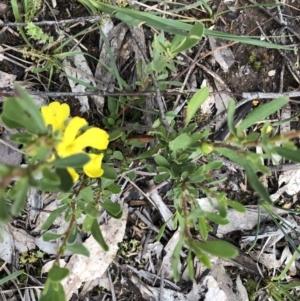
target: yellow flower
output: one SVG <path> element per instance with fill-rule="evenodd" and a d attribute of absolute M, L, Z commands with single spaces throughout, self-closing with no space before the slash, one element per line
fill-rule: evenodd
<path fill-rule="evenodd" d="M 79 175 L 75 170 L 74 168 L 67 168 L 67 170 L 72 178 L 72 179 L 74 183 L 79 179 Z"/>
<path fill-rule="evenodd" d="M 109 141 L 109 136 L 107 132 L 101 129 L 95 127 L 88 129 L 80 135 L 80 129 L 87 125 L 87 121 L 83 118 L 75 117 L 71 119 L 66 127 L 62 140 L 56 147 L 57 152 L 59 156 L 63 158 L 72 155 L 84 152 L 85 147 L 91 147 L 100 150 L 104 150 L 107 148 Z M 103 154 L 88 154 L 90 157 L 90 161 L 83 166 L 83 169 L 86 175 L 94 178 L 102 176 L 104 171 L 101 169 L 101 165 L 103 157 Z M 77 181 L 79 176 L 73 168 L 67 168 L 72 177 L 74 182 Z"/>
<path fill-rule="evenodd" d="M 89 177 L 94 178 L 100 177 L 102 176 L 104 172 L 102 168 L 101 170 L 102 158 L 103 160 L 103 154 L 89 154 L 89 155 L 91 159 L 88 163 L 83 166 L 84 173 Z"/>
<path fill-rule="evenodd" d="M 62 134 L 58 143 L 55 148 L 59 157 L 64 158 L 75 154 L 84 153 L 87 147 L 91 147 L 98 150 L 103 150 L 107 149 L 109 136 L 107 132 L 99 128 L 95 127 L 90 128 L 83 132 L 80 130 L 88 124 L 84 118 L 76 117 L 72 118 L 66 125 L 66 121 L 69 117 L 70 113 L 70 107 L 66 104 L 61 104 L 58 102 L 53 102 L 41 108 L 41 112 L 46 125 L 52 125 L 52 131 L 61 130 Z M 104 172 L 101 167 L 103 156 L 103 154 L 88 154 L 91 160 L 83 166 L 84 173 L 88 176 L 94 178 L 102 176 Z M 72 166 L 67 168 L 67 169 L 75 183 L 79 179 L 79 175 Z M 55 159 L 54 153 L 49 160 L 49 163 Z"/>
<path fill-rule="evenodd" d="M 52 129 L 54 133 L 57 129 L 63 131 L 65 128 L 65 122 L 68 118 L 70 114 L 70 109 L 69 105 L 65 104 L 60 104 L 60 103 L 56 101 L 51 103 L 47 106 L 42 106 L 41 111 L 46 126 L 51 125 L 52 125 Z"/>
<path fill-rule="evenodd" d="M 71 119 L 66 128 L 61 142 L 57 145 L 56 149 L 60 157 L 65 157 L 82 152 L 87 147 L 91 147 L 100 150 L 104 150 L 107 148 L 109 141 L 109 136 L 107 132 L 99 128 L 94 127 L 87 130 L 83 133 L 79 135 L 79 130 L 83 127 L 87 125 L 87 121 L 83 118 L 75 117 Z"/>

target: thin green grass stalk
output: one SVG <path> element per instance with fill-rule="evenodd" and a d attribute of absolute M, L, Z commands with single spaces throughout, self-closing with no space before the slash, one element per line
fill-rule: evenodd
<path fill-rule="evenodd" d="M 16 22 L 23 22 L 18 8 L 18 4 L 17 0 L 11 0 L 11 3 L 13 12 Z M 33 46 L 29 41 L 27 38 L 25 33 L 22 27 L 18 26 L 17 28 L 21 35 L 24 41 L 25 41 L 28 46 L 33 47 Z"/>
<path fill-rule="evenodd" d="M 261 211 L 259 203 L 258 205 L 258 212 L 257 225 L 255 234 L 255 238 L 252 244 L 248 250 L 249 253 L 252 249 L 253 249 L 257 242 L 258 238 L 259 231 L 261 219 L 260 216 Z"/>
<path fill-rule="evenodd" d="M 120 91 L 124 90 L 123 89 L 123 87 L 121 77 L 119 73 L 118 68 L 116 64 L 115 59 L 111 51 L 107 38 L 102 29 L 101 26 L 98 26 L 100 34 L 102 38 L 108 54 L 112 67 L 114 73 L 113 73 L 118 82 Z"/>
<path fill-rule="evenodd" d="M 103 12 L 113 15 L 117 18 L 128 24 L 135 26 L 140 26 L 143 24 L 169 33 L 187 36 L 191 29 L 192 25 L 183 23 L 183 22 L 176 20 L 169 19 L 154 15 L 149 12 L 142 12 L 127 8 L 121 8 L 114 6 L 97 2 L 93 0 L 79 0 L 79 2 L 86 6 L 91 5 Z M 215 30 L 205 29 L 204 31 L 204 35 L 211 36 L 216 38 L 238 42 L 262 47 L 278 49 L 287 50 L 293 51 L 293 48 L 281 45 L 271 43 L 248 37 L 229 34 L 223 33 Z"/>
<path fill-rule="evenodd" d="M 0 280 L 0 285 L 2 285 L 7 282 L 13 279 L 14 279 L 20 275 L 24 273 L 24 272 L 25 271 L 22 270 L 14 272 L 7 276 L 1 279 Z"/>
<path fill-rule="evenodd" d="M 264 209 L 265 209 L 272 219 L 276 225 L 282 232 L 287 240 L 294 250 L 296 250 L 298 249 L 294 243 L 290 238 L 285 232 L 283 228 L 281 227 L 280 223 L 278 223 L 277 219 L 278 219 L 286 225 L 288 224 L 279 216 L 272 211 L 267 205 L 263 203 L 262 205 Z"/>

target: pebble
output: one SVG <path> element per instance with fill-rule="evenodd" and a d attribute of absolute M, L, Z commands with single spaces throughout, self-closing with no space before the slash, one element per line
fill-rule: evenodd
<path fill-rule="evenodd" d="M 2 2 L 0 2 L 0 15 L 3 15 L 7 13 L 9 8 L 9 7 L 6 3 Z"/>

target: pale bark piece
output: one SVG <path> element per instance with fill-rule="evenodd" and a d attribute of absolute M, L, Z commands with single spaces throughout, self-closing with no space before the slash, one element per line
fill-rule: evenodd
<path fill-rule="evenodd" d="M 79 81 L 84 82 L 88 85 L 92 85 L 92 86 L 96 87 L 96 83 L 95 79 L 87 62 L 83 54 L 76 54 L 75 56 L 67 58 L 63 60 L 64 70 L 67 75 L 71 77 L 75 78 Z M 88 88 L 84 85 L 72 80 L 73 79 L 68 78 L 68 81 L 71 88 L 72 92 L 85 92 Z M 79 101 L 81 105 L 80 112 L 86 112 L 90 110 L 89 104 L 87 96 L 75 96 Z M 97 103 L 99 96 L 94 95 L 90 97 Z M 81 50 L 78 46 L 72 50 L 80 52 Z"/>
<path fill-rule="evenodd" d="M 133 276 L 129 279 L 139 288 L 143 298 L 146 300 L 153 301 L 158 301 L 162 300 L 167 301 L 187 301 L 186 297 L 182 294 L 173 290 L 165 288 L 162 289 L 162 296 L 160 295 L 161 291 L 160 288 L 150 286 L 144 283 L 136 277 L 134 276 Z"/>
<path fill-rule="evenodd" d="M 0 144 L 0 162 L 5 164 L 14 165 L 20 165 L 23 155 L 19 150 L 18 152 L 18 145 L 10 140 L 9 138 L 10 134 L 8 130 L 4 130 L 3 134 L 1 135 Z"/>
<path fill-rule="evenodd" d="M 210 273 L 211 275 L 205 277 L 213 277 L 207 279 L 207 286 L 208 290 L 205 296 L 205 301 L 229 301 L 227 300 L 234 301 L 239 301 L 237 297 L 233 292 L 232 287 L 233 289 L 233 284 L 231 278 L 227 275 L 224 267 L 221 261 L 217 261 L 213 266 Z M 225 294 L 225 299 L 224 297 Z"/>
<path fill-rule="evenodd" d="M 253 259 L 262 264 L 269 270 L 274 269 L 280 268 L 282 266 L 281 261 L 280 259 L 277 260 L 275 254 L 266 254 L 268 253 L 261 254 L 261 252 L 259 251 L 253 251 L 249 252 L 249 254 Z"/>
<path fill-rule="evenodd" d="M 0 88 L 6 88 L 10 87 L 12 88 L 13 86 L 14 81 L 15 83 L 16 77 L 16 76 L 5 72 L 0 71 Z"/>
<path fill-rule="evenodd" d="M 49 261 L 45 264 L 43 266 L 41 272 L 42 276 L 44 273 L 48 273 L 49 271 L 53 266 L 55 262 L 55 260 L 50 260 L 52 261 Z M 64 259 L 60 259 L 59 262 L 60 267 L 64 267 L 66 264 L 66 263 Z"/>
<path fill-rule="evenodd" d="M 215 92 L 214 91 L 213 87 L 212 87 L 207 79 L 204 79 L 202 83 L 201 88 L 206 87 L 208 87 L 210 93 L 209 94 L 208 98 L 206 100 L 201 106 L 201 110 L 204 115 L 210 115 L 212 111 L 213 106 L 216 104 L 216 100 L 215 95 L 218 95 L 210 92 Z"/>
<path fill-rule="evenodd" d="M 99 62 L 96 68 L 95 76 L 101 83 L 97 81 L 97 87 L 101 90 L 111 92 L 113 92 L 115 87 L 115 76 L 104 67 L 104 65 L 111 67 L 111 61 L 108 52 L 103 42 L 102 47 L 99 58 Z M 112 54 L 112 57 L 116 59 L 122 44 L 125 37 L 126 32 L 128 31 L 128 26 L 122 22 L 117 25 L 109 30 L 106 35 L 107 39 L 110 44 L 110 50 Z M 104 104 L 104 97 L 99 97 L 95 103 L 98 109 L 102 111 Z"/>
<path fill-rule="evenodd" d="M 229 209 L 228 212 L 227 219 L 229 220 L 229 224 L 223 226 L 219 225 L 218 227 L 217 234 L 218 237 L 222 237 L 222 235 L 238 230 L 244 231 L 253 229 L 257 224 L 258 218 L 258 213 L 257 208 L 251 209 L 253 208 L 247 208 L 247 210 L 245 213 L 241 213 L 234 210 Z M 269 215 L 265 212 L 261 212 L 260 214 L 260 218 L 261 222 L 263 222 L 270 219 Z"/>
<path fill-rule="evenodd" d="M 284 171 L 279 177 L 278 186 L 281 188 L 279 188 L 276 193 L 275 193 L 270 196 L 271 200 L 275 202 L 275 201 L 279 199 L 281 195 L 285 192 L 289 195 L 296 195 L 300 190 L 300 169 L 298 170 L 294 170 Z M 280 186 L 284 183 L 285 183 L 285 186 L 280 187 Z"/>
<path fill-rule="evenodd" d="M 225 43 L 221 43 L 221 42 L 212 37 L 208 37 L 211 49 L 214 50 L 212 54 L 217 62 L 220 66 L 224 72 L 228 72 L 229 68 L 234 64 L 235 60 L 234 56 L 230 48 L 224 48 L 219 50 L 215 50 L 218 47 L 227 45 Z"/>
<path fill-rule="evenodd" d="M 292 257 L 293 255 L 290 250 L 289 246 L 287 245 L 282 252 L 281 257 L 280 259 L 283 266 L 287 265 Z M 289 271 L 289 275 L 292 276 L 296 276 L 297 272 L 297 270 L 295 260 L 294 260 L 290 267 Z"/>
<path fill-rule="evenodd" d="M 58 200 L 54 200 L 54 201 L 47 205 L 42 212 L 39 213 L 36 223 L 36 228 L 35 226 L 34 232 L 38 232 L 41 231 L 41 228 L 44 223 L 47 219 L 52 211 L 60 207 L 62 202 Z M 68 228 L 68 224 L 69 223 L 65 222 L 64 214 L 61 214 L 61 215 L 57 217 L 53 223 L 53 225 L 57 233 L 56 234 L 60 233 L 64 233 L 67 229 Z"/>
<path fill-rule="evenodd" d="M 210 275 L 205 277 L 205 282 L 207 286 L 207 292 L 206 292 L 204 301 L 228 301 L 227 297 L 225 293 L 218 285 L 217 281 Z"/>
<path fill-rule="evenodd" d="M 73 255 L 68 263 L 66 267 L 70 270 L 70 274 L 62 283 L 66 292 L 67 300 L 71 298 L 73 293 L 79 288 L 80 288 L 83 282 L 90 281 L 95 279 L 101 277 L 115 257 L 118 249 L 118 245 L 123 239 L 125 232 L 128 213 L 128 209 L 127 205 L 123 205 L 123 214 L 122 218 L 117 220 L 112 218 L 105 224 L 100 227 L 105 241 L 109 247 L 109 251 L 105 252 L 91 235 L 84 243 L 86 247 L 90 252 L 90 258 L 79 255 Z"/>
<path fill-rule="evenodd" d="M 0 225 L 0 258 L 8 263 L 12 263 L 12 257 L 15 256 L 15 252 L 16 250 L 21 253 L 37 248 L 34 242 L 34 238 L 28 234 L 24 230 L 16 228 L 9 224 L 5 225 Z"/>
<path fill-rule="evenodd" d="M 249 299 L 247 291 L 245 287 L 242 283 L 240 276 L 239 274 L 237 277 L 236 284 L 236 288 L 238 299 L 241 301 L 249 301 Z"/>
<path fill-rule="evenodd" d="M 171 218 L 173 214 L 172 213 L 165 203 L 163 201 L 157 190 L 153 190 L 151 194 L 150 193 L 150 197 L 157 207 L 157 208 L 159 211 L 165 222 L 168 221 L 167 224 L 168 229 L 172 231 L 173 230 L 174 230 L 173 222 Z M 154 187 L 154 183 L 152 180 L 150 182 L 149 180 L 150 186 L 151 191 L 155 186 Z"/>
<path fill-rule="evenodd" d="M 217 115 L 227 110 L 228 106 L 230 100 L 235 100 L 232 95 L 228 94 L 232 91 L 226 86 L 220 85 L 215 79 L 214 81 L 217 91 L 221 91 L 223 90 L 229 92 L 229 93 L 217 93 L 215 96 L 215 102 L 217 110 Z M 218 118 L 216 121 L 216 125 L 215 130 L 216 132 L 220 130 L 224 125 L 224 122 L 227 122 L 227 114 L 225 114 L 223 118 Z"/>
<path fill-rule="evenodd" d="M 173 277 L 172 263 L 173 257 L 174 248 L 175 248 L 181 237 L 180 231 L 178 230 L 177 230 L 168 242 L 164 249 L 166 253 L 165 254 L 162 265 L 164 268 L 165 273 L 164 276 L 167 279 L 171 280 Z M 179 272 L 181 269 L 181 264 L 179 260 L 178 267 Z"/>

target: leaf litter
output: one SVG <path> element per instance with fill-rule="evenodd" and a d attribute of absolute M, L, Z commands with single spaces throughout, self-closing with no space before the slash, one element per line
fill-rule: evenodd
<path fill-rule="evenodd" d="M 235 285 L 224 269 L 225 263 L 216 259 L 212 269 L 199 283 L 186 281 L 190 286 L 190 291 L 183 293 L 183 285 L 172 283 L 171 259 L 173 249 L 181 234 L 174 229 L 169 219 L 172 215 L 171 208 L 160 190 L 154 190 L 149 196 L 154 202 L 160 217 L 157 221 L 153 219 L 152 211 L 148 207 L 141 209 L 143 213 L 154 226 L 160 226 L 164 222 L 168 221 L 168 229 L 167 235 L 168 241 L 156 244 L 152 241 L 147 243 L 145 237 L 149 228 L 137 218 L 133 218 L 130 207 L 128 214 L 126 204 L 123 208 L 124 214 L 121 220 L 110 219 L 100 227 L 103 233 L 111 250 L 105 255 L 91 237 L 84 241 L 93 254 L 90 259 L 77 255 L 72 255 L 68 262 L 71 272 L 70 277 L 65 281 L 69 299 L 85 282 L 100 286 L 105 282 L 105 287 L 109 290 L 112 284 L 105 274 L 113 260 L 123 256 L 117 255 L 118 245 L 124 238 L 129 240 L 138 233 L 143 244 L 134 257 L 138 258 L 142 251 L 148 264 L 133 261 L 125 266 L 123 260 L 116 264 L 123 268 L 123 287 L 127 283 L 133 284 L 146 300 L 197 300 L 201 298 L 206 301 L 215 300 L 249 300 L 244 284 L 243 271 L 238 269 L 238 275 L 234 277 Z M 280 230 L 267 231 L 258 235 L 244 235 L 256 228 L 258 220 L 257 206 L 248 207 L 247 213 L 242 214 L 229 209 L 228 218 L 231 223 L 227 226 L 219 226 L 215 235 L 224 237 L 239 230 L 242 234 L 238 236 L 241 241 L 231 241 L 241 248 L 245 248 L 256 239 L 261 243 L 261 250 L 253 250 L 248 254 L 267 269 L 263 271 L 266 276 L 285 266 L 291 257 L 292 253 L 289 246 L 277 247 L 280 242 L 285 241 L 285 237 Z M 271 80 L 277 85 L 279 78 L 278 66 L 273 66 L 269 61 L 264 63 L 268 73 L 272 72 L 272 80 L 267 77 L 261 81 L 257 71 L 248 63 L 249 49 L 246 55 L 240 56 L 246 48 L 242 45 L 225 54 L 214 52 L 222 57 L 215 57 L 214 65 L 208 65 L 209 69 L 226 82 L 227 86 L 220 86 L 216 80 L 212 80 L 213 86 L 216 91 L 224 90 L 228 92 L 232 91 L 236 93 L 255 90 L 253 86 L 262 85 L 262 90 L 270 91 Z M 39 227 L 48 213 L 40 212 L 33 230 L 34 236 L 21 229 L 11 225 L 3 227 L 0 254 L 1 259 L 9 263 L 16 250 L 20 252 L 32 250 L 37 246 L 48 254 L 55 254 L 56 243 L 43 247 L 37 242 L 41 239 L 35 236 L 39 231 Z M 71 72 L 64 69 L 69 75 L 100 88 L 96 80 L 90 80 L 94 75 L 97 80 L 106 79 L 108 90 L 114 91 L 114 81 L 109 72 L 99 64 L 93 75 L 88 63 L 84 56 L 78 55 L 65 66 L 75 65 Z M 281 172 L 276 183 L 277 188 L 270 197 L 275 202 L 287 195 L 293 197 L 292 205 L 296 205 L 299 192 L 299 170 Z M 19 165 L 23 156 L 18 152 L 13 150 L 1 142 L 1 154 L 3 162 Z M 107 36 L 110 42 L 113 36 L 120 38 L 115 46 L 113 56 L 116 57 L 127 31 L 123 25 L 113 27 Z M 17 75 L 4 73 L 0 70 L 4 85 L 0 88 L 9 88 L 16 79 Z M 278 214 L 282 216 L 293 226 L 285 229 L 286 234 L 291 234 L 298 226 L 294 223 L 293 218 L 281 210 Z M 54 202 L 44 207 L 44 202 L 40 200 L 31 201 L 35 208 L 39 206 L 45 210 L 52 210 L 58 205 Z M 247 181 L 237 170 L 231 179 L 239 187 Z M 239 73 L 233 63 L 233 59 L 251 71 L 249 75 Z M 82 99 L 80 110 L 88 113 L 92 110 L 87 97 Z M 73 83 L 69 80 L 70 88 L 75 92 L 83 92 L 87 90 L 85 86 Z M 266 212 L 262 211 L 259 216 L 261 224 L 267 224 L 273 221 Z M 204 197 L 198 201 L 209 210 L 215 210 Z M 201 278 L 206 269 L 196 261 L 195 265 L 200 266 L 196 276 Z M 290 268 L 289 272 L 292 276 L 298 274 L 297 261 Z M 103 108 L 105 104 L 105 99 L 94 98 L 97 107 Z M 109 64 L 108 54 L 103 51 L 99 58 Z M 63 231 L 62 220 L 58 220 L 56 232 Z M 158 287 L 154 282 L 158 279 L 164 279 L 162 287 Z M 251 15 L 246 13 L 245 23 L 251 27 L 253 23 L 247 20 Z M 179 267 L 184 271 L 185 267 L 184 260 L 185 254 L 182 254 L 182 262 Z M 243 30 L 243 24 L 238 28 L 233 25 L 233 30 L 239 31 Z M 219 107 L 221 101 L 213 99 L 212 103 Z M 13 161 L 9 161 L 8 153 L 14 153 Z M 135 230 L 127 228 L 132 225 L 132 219 L 135 223 Z M 227 106 L 217 108 L 218 112 L 223 111 Z M 281 119 L 286 119 L 291 116 L 282 114 Z M 215 8 L 220 4 L 216 1 L 212 1 Z M 290 129 L 281 128 L 280 133 Z M 210 114 L 211 104 L 206 111 Z M 47 271 L 46 262 L 42 269 Z M 235 270 L 233 262 L 230 269 Z M 248 193 L 246 184 L 244 192 Z M 122 34 L 117 33 L 120 27 Z M 259 80 L 250 81 L 255 77 Z M 229 73 L 224 76 L 223 71 Z M 37 199 L 32 195 L 30 199 Z M 290 107 L 291 111 L 296 108 Z M 264 54 L 260 53 L 262 59 Z M 92 290 L 93 285 L 88 289 Z"/>

